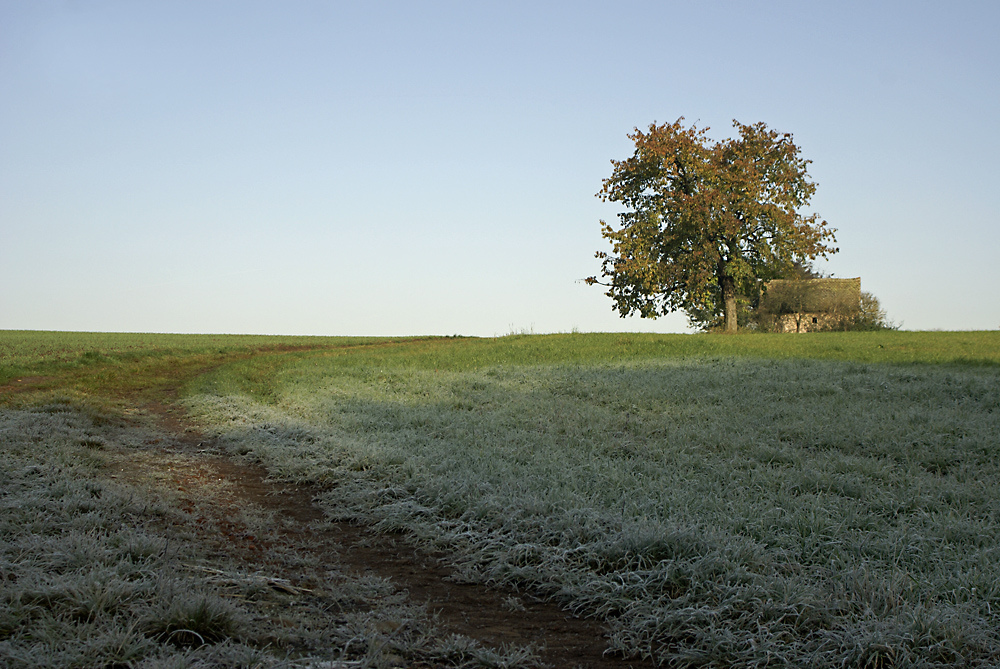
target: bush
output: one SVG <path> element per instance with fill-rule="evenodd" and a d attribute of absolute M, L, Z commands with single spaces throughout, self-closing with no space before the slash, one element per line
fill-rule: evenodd
<path fill-rule="evenodd" d="M 863 331 L 898 330 L 900 326 L 888 320 L 886 312 L 877 297 L 868 292 L 862 292 L 858 311 L 844 329 L 848 330 Z"/>

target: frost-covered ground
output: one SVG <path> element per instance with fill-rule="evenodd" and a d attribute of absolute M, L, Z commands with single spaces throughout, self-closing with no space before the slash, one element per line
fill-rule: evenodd
<path fill-rule="evenodd" d="M 330 669 L 395 666 L 408 662 L 434 666 L 479 667 L 533 666 L 530 651 L 516 648 L 491 650 L 465 638 L 439 631 L 426 611 L 407 602 L 406 597 L 383 579 L 339 572 L 335 560 L 313 564 L 315 556 L 280 544 L 280 536 L 267 534 L 275 521 L 247 507 L 238 519 L 269 543 L 270 568 L 294 564 L 316 582 L 308 591 L 272 585 L 285 582 L 248 568 L 247 562 L 208 551 L 199 537 L 213 532 L 210 509 L 217 503 L 210 490 L 186 490 L 188 512 L 180 510 L 172 493 L 150 471 L 144 480 L 143 465 L 174 457 L 148 445 L 170 441 L 170 436 L 80 408 L 69 402 L 57 401 L 19 409 L 0 409 L 0 667 L 159 668 L 206 667 L 309 667 Z M 122 467 L 138 468 L 135 476 L 117 476 Z"/>
<path fill-rule="evenodd" d="M 230 448 L 254 458 L 287 479 L 334 483 L 324 502 L 329 512 L 365 518 L 387 529 L 403 529 L 423 541 L 456 552 L 468 577 L 528 586 L 578 609 L 610 620 L 616 647 L 677 665 L 756 666 L 785 662 L 805 666 L 980 666 L 1000 659 L 1000 377 L 995 366 L 869 365 L 847 362 L 729 358 L 656 359 L 537 364 L 488 358 L 447 365 L 439 358 L 376 356 L 309 358 L 275 376 L 271 386 L 241 393 L 231 371 L 218 374 L 187 402 L 192 412 Z"/>

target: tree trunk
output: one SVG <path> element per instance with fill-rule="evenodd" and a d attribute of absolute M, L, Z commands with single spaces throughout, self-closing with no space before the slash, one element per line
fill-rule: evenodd
<path fill-rule="evenodd" d="M 724 332 L 728 334 L 737 332 L 737 312 L 735 282 L 732 277 L 727 276 L 723 268 L 719 277 L 724 305 Z"/>

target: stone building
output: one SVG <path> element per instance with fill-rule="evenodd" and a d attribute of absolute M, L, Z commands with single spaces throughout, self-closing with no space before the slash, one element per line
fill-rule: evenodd
<path fill-rule="evenodd" d="M 766 292 L 761 299 L 759 313 L 768 320 L 772 331 L 799 333 L 836 329 L 855 317 L 859 311 L 861 299 L 860 277 L 843 279 L 833 278 L 772 280 L 768 282 Z"/>

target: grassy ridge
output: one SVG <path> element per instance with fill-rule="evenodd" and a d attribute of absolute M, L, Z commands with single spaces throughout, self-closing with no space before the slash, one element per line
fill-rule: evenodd
<path fill-rule="evenodd" d="M 444 338 L 427 340 L 400 347 L 374 347 L 360 351 L 330 352 L 348 366 L 387 364 L 414 368 L 460 370 L 496 365 L 523 364 L 587 364 L 655 358 L 710 357 L 747 357 L 752 358 L 833 360 L 880 364 L 947 364 L 1000 366 L 1000 332 L 889 332 L 822 333 L 798 336 L 780 335 L 669 335 L 628 333 L 532 335 L 517 335 L 486 339 Z"/>
<path fill-rule="evenodd" d="M 243 335 L 191 335 L 135 333 L 103 333 L 0 330 L 0 358 L 4 366 L 28 370 L 51 369 L 68 364 L 103 358 L 125 359 L 163 355 L 197 354 L 209 352 L 223 352 L 236 349 L 254 350 L 271 346 L 305 346 L 327 342 L 330 338 L 314 337 L 290 337 Z"/>
<path fill-rule="evenodd" d="M 345 339 L 322 353 L 322 366 L 355 374 L 383 368 L 463 371 L 508 365 L 584 365 L 670 358 L 742 358 L 840 361 L 879 364 L 920 364 L 994 367 L 1000 365 L 1000 332 L 882 332 L 823 333 L 798 336 L 771 334 L 736 336 L 707 334 L 691 335 L 612 333 L 533 335 L 514 335 L 497 338 Z M 190 392 L 255 393 L 258 398 L 274 397 L 289 377 L 300 374 L 280 359 L 255 356 L 217 373 L 205 375 L 193 385 Z"/>
<path fill-rule="evenodd" d="M 610 361 L 656 357 L 717 356 L 839 360 L 874 363 L 904 363 L 1000 365 L 1000 332 L 902 332 L 832 333 L 795 337 L 780 335 L 752 335 L 735 337 L 719 335 L 580 334 L 511 336 L 491 339 L 461 338 L 399 338 L 91 333 L 1 330 L 0 335 L 0 386 L 24 377 L 62 375 L 93 376 L 94 370 L 121 370 L 119 382 L 144 370 L 175 365 L 217 361 L 277 351 L 326 349 L 356 365 L 356 354 L 361 352 L 370 364 L 390 364 L 454 370 L 501 364 L 532 364 Z M 230 374 L 230 378 L 264 377 L 264 363 L 242 367 L 242 373 Z M 281 366 L 272 363 L 266 365 L 271 372 Z M 406 348 L 395 346 L 406 341 Z"/>
<path fill-rule="evenodd" d="M 252 455 L 289 479 L 337 482 L 326 503 L 332 513 L 354 514 L 456 552 L 469 577 L 526 585 L 612 621 L 616 647 L 677 665 L 760 666 L 776 660 L 811 666 L 973 666 L 997 658 L 1000 646 L 1000 471 L 996 435 L 1000 433 L 1000 376 L 996 370 L 998 333 L 848 333 L 833 335 L 749 337 L 602 335 L 515 336 L 492 340 L 437 340 L 400 346 L 323 352 L 274 371 L 265 393 L 239 393 L 241 371 L 226 367 L 199 380 L 190 406 L 235 450 Z"/>
<path fill-rule="evenodd" d="M 276 367 L 305 352 L 389 344 L 403 340 L 383 338 L 343 337 L 302 337 L 239 335 L 208 335 L 80 333 L 30 331 L 0 331 L 0 405 L 31 403 L 43 395 L 55 392 L 107 408 L 113 405 L 122 410 L 126 405 L 151 401 L 167 401 L 176 395 L 187 381 L 222 364 L 255 359 L 239 376 L 244 386 L 263 383 Z"/>

